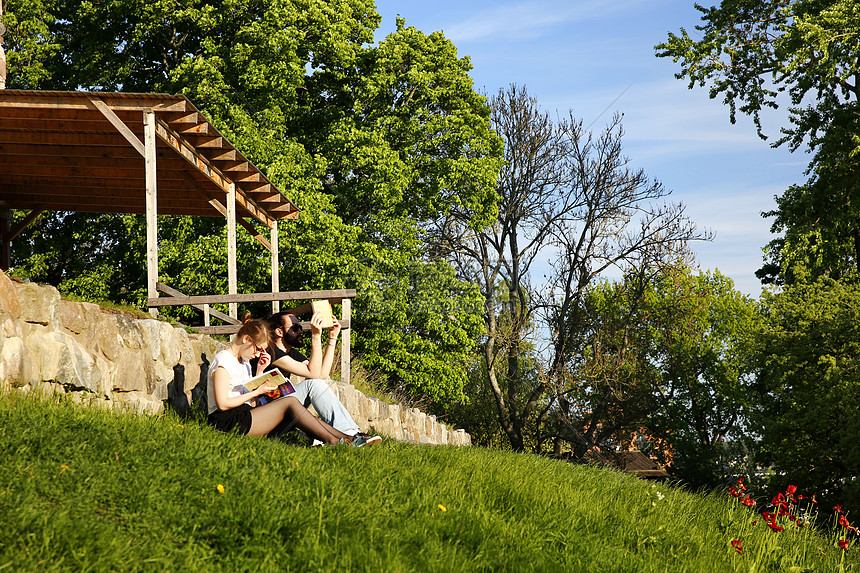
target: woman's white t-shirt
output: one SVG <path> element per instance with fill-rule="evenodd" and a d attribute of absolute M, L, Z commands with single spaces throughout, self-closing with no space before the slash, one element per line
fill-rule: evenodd
<path fill-rule="evenodd" d="M 244 387 L 244 383 L 252 378 L 251 371 L 251 366 L 249 362 L 241 361 L 237 358 L 228 350 L 223 350 L 215 355 L 209 367 L 207 379 L 208 413 L 211 414 L 219 409 L 218 408 L 215 400 L 213 376 L 216 370 L 220 367 L 225 369 L 230 376 L 230 381 L 228 387 L 228 397 L 238 396 L 250 392 Z"/>

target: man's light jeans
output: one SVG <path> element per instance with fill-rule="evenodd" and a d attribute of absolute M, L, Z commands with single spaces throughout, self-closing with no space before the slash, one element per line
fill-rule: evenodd
<path fill-rule="evenodd" d="M 336 393 L 329 385 L 335 382 L 319 379 L 306 379 L 294 385 L 296 391 L 293 395 L 303 404 L 311 403 L 321 420 L 338 430 L 348 435 L 354 435 L 358 432 L 359 428 L 349 413 L 337 397 Z"/>

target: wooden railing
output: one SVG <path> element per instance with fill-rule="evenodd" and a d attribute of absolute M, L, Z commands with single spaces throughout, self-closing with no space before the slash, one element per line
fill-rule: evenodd
<path fill-rule="evenodd" d="M 204 322 L 203 326 L 188 326 L 203 334 L 233 334 L 240 328 L 241 322 L 236 318 L 210 307 L 214 304 L 247 303 L 254 302 L 327 300 L 332 303 L 341 304 L 342 309 L 340 321 L 341 327 L 341 380 L 349 384 L 350 378 L 351 335 L 351 304 L 356 295 L 356 291 L 352 289 L 255 293 L 228 295 L 209 295 L 189 296 L 158 281 L 156 289 L 168 296 L 148 299 L 149 308 L 190 305 L 202 311 Z M 311 312 L 311 302 L 294 307 L 282 309 L 298 316 Z M 219 319 L 227 324 L 215 326 L 209 325 L 212 317 Z M 310 325 L 309 321 L 302 321 L 303 328 L 307 329 Z"/>

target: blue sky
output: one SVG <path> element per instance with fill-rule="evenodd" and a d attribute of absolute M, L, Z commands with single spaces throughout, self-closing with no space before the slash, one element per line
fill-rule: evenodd
<path fill-rule="evenodd" d="M 732 278 L 738 291 L 757 297 L 761 289 L 754 273 L 762 264 L 762 248 L 771 238 L 770 221 L 759 214 L 775 207 L 773 198 L 792 184 L 803 182 L 809 155 L 770 148 L 770 142 L 760 140 L 750 119 L 739 115 L 736 125 L 729 123 L 728 108 L 719 100 L 709 100 L 706 88 L 687 89 L 687 81 L 673 78 L 679 67 L 669 59 L 655 57 L 653 47 L 683 27 L 692 35 L 701 19 L 691 0 L 551 0 L 525 1 L 377 0 L 376 4 L 383 21 L 377 40 L 394 29 L 398 13 L 410 25 L 426 32 L 441 30 L 457 46 L 459 57 L 470 56 L 476 90 L 492 94 L 512 83 L 525 86 L 546 110 L 566 115 L 568 110 L 598 131 L 615 112 L 624 113 L 624 147 L 633 167 L 640 167 L 672 191 L 671 200 L 684 203 L 688 215 L 701 228 L 716 232 L 714 242 L 693 244 L 701 269 L 715 269 Z M 764 118 L 766 131 L 775 139 L 786 112 L 779 110 Z"/>

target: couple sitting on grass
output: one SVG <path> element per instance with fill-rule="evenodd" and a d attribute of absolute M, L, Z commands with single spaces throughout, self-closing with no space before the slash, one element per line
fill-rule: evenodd
<path fill-rule="evenodd" d="M 303 329 L 297 317 L 284 311 L 271 316 L 266 320 L 246 320 L 231 341 L 229 348 L 217 353 L 208 369 L 208 422 L 219 430 L 226 432 L 236 429 L 242 433 L 255 436 L 275 434 L 297 428 L 315 440 L 329 445 L 347 443 L 357 447 L 374 445 L 381 442 L 381 438 L 360 433 L 357 425 L 323 378 L 329 377 L 334 355 L 334 350 L 341 326 L 334 316 L 324 352 L 321 346 L 323 316 L 316 312 L 311 321 L 311 355 L 309 360 L 294 347 L 302 344 Z M 255 376 L 277 368 L 288 378 L 292 374 L 305 377 L 304 381 L 295 386 L 295 392 L 285 397 L 259 405 L 258 397 L 273 391 L 274 387 L 264 384 L 253 390 L 248 389 L 243 385 Z M 316 418 L 305 408 L 312 404 L 322 419 Z"/>

